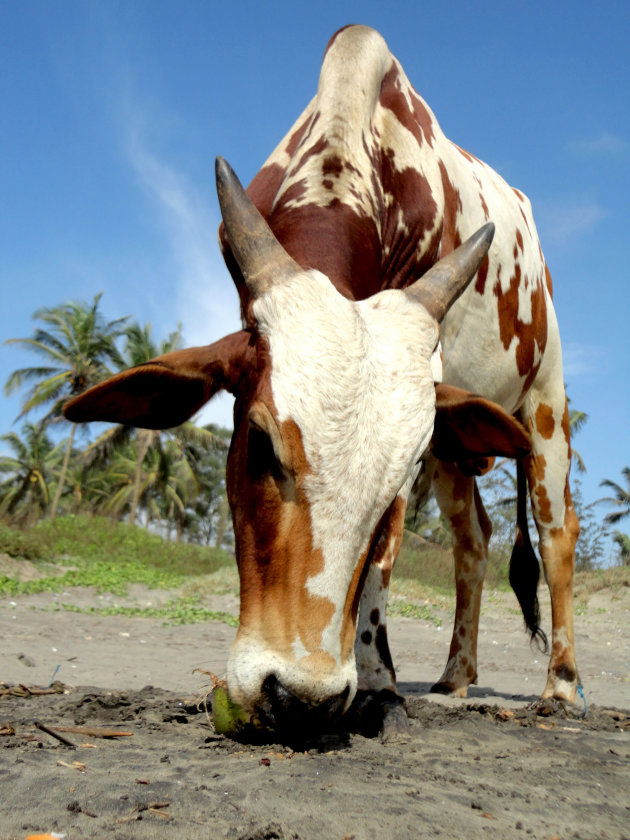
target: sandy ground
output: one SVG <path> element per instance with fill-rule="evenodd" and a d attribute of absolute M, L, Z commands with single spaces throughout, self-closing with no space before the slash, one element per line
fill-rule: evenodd
<path fill-rule="evenodd" d="M 452 616 L 442 612 L 442 628 L 429 621 L 390 619 L 391 647 L 411 720 L 411 739 L 405 743 L 386 744 L 354 734 L 338 733 L 308 744 L 245 746 L 216 735 L 197 703 L 206 679 L 195 667 L 223 674 L 234 630 L 221 622 L 173 627 L 151 619 L 88 615 L 64 611 L 59 605 L 100 606 L 117 603 L 147 605 L 171 598 L 172 594 L 133 587 L 124 599 L 83 589 L 0 600 L 0 681 L 7 686 L 48 686 L 54 675 L 64 693 L 19 697 L 19 690 L 0 695 L 0 738 L 0 838 L 10 840 L 49 830 L 72 838 L 201 838 L 333 840 L 432 837 L 630 838 L 630 591 L 596 593 L 576 617 L 576 647 L 588 711 L 584 719 L 569 718 L 561 709 L 528 707 L 545 685 L 546 658 L 528 645 L 512 595 L 491 593 L 485 597 L 480 628 L 479 685 L 472 687 L 467 701 L 430 695 L 429 686 L 439 677 L 447 654 Z M 36 719 L 48 726 L 105 726 L 133 733 L 109 740 L 81 733 L 66 733 L 77 748 L 65 746 L 33 726 Z M 232 595 L 208 598 L 209 607 L 237 613 L 237 601 Z"/>

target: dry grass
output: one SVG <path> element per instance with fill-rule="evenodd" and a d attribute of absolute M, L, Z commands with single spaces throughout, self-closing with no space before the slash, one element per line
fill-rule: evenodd
<path fill-rule="evenodd" d="M 181 590 L 181 594 L 186 597 L 191 597 L 196 596 L 203 598 L 212 595 L 239 594 L 239 581 L 236 563 L 221 568 L 209 574 L 199 576 L 191 579 L 184 584 Z"/>
<path fill-rule="evenodd" d="M 625 588 L 630 587 L 630 566 L 616 566 L 598 569 L 588 572 L 581 572 L 576 575 L 574 589 L 576 603 L 586 603 L 591 595 L 604 589 L 609 589 L 613 598 L 620 595 Z"/>

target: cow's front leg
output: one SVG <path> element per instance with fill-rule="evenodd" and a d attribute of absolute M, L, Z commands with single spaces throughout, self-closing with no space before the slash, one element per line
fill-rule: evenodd
<path fill-rule="evenodd" d="M 474 478 L 467 477 L 453 464 L 440 462 L 434 473 L 433 484 L 435 495 L 442 512 L 449 522 L 452 530 L 456 588 L 456 610 L 453 634 L 447 663 L 441 678 L 431 689 L 435 692 L 466 698 L 469 684 L 477 682 L 477 640 L 482 590 L 487 560 L 488 543 L 492 532 L 492 526 L 484 508 Z"/>
<path fill-rule="evenodd" d="M 361 596 L 355 648 L 355 653 L 358 676 L 358 690 L 355 708 L 359 717 L 365 721 L 365 729 L 380 729 L 384 739 L 406 736 L 409 730 L 403 699 L 398 693 L 396 685 L 396 676 L 387 636 L 386 613 L 389 585 L 392 569 L 401 544 L 406 504 L 403 497 L 398 496 L 381 521 L 378 533 L 371 548 L 367 573 Z"/>

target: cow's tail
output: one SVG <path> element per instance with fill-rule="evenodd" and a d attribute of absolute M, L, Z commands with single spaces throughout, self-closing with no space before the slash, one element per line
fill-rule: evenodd
<path fill-rule="evenodd" d="M 547 637 L 540 625 L 540 612 L 537 592 L 540 573 L 539 562 L 529 537 L 527 517 L 527 486 L 524 468 L 520 459 L 517 462 L 517 519 L 515 543 L 510 561 L 509 572 L 509 580 L 519 602 L 526 626 L 531 636 L 531 641 L 537 643 L 540 649 L 546 653 L 548 649 Z"/>

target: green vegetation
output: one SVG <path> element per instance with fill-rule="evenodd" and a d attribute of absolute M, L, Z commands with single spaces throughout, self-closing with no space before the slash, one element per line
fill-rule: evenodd
<path fill-rule="evenodd" d="M 196 597 L 180 597 L 167 602 L 159 607 L 138 607 L 112 606 L 100 608 L 92 607 L 80 607 L 66 603 L 61 604 L 61 608 L 70 612 L 103 615 L 123 615 L 127 617 L 160 618 L 165 622 L 176 625 L 196 623 L 200 623 L 213 620 L 220 621 L 233 627 L 239 626 L 237 617 L 224 611 L 215 611 L 204 608 Z"/>
<path fill-rule="evenodd" d="M 58 591 L 75 586 L 92 586 L 101 591 L 124 594 L 131 583 L 139 583 L 154 589 L 179 588 L 197 577 L 211 574 L 234 563 L 232 556 L 224 550 L 189 544 L 178 545 L 138 527 L 116 522 L 100 517 L 82 516 L 65 517 L 42 522 L 26 533 L 6 526 L 0 526 L 0 552 L 44 563 L 43 569 L 46 576 L 33 580 L 22 582 L 0 576 L 0 594 L 12 595 L 49 591 Z M 194 599 L 189 595 L 185 605 L 192 606 Z"/>
<path fill-rule="evenodd" d="M 615 524 L 626 518 L 630 517 L 630 467 L 626 466 L 621 471 L 627 486 L 623 487 L 614 481 L 606 479 L 599 484 L 613 491 L 614 495 L 602 498 L 597 502 L 614 506 L 616 509 L 605 516 L 603 521 L 609 525 Z M 618 546 L 620 562 L 626 566 L 630 566 L 630 536 L 618 530 L 613 530 L 613 541 Z"/>
<path fill-rule="evenodd" d="M 80 613 L 155 618 L 174 624 L 221 621 L 231 626 L 237 626 L 237 617 L 227 612 L 211 610 L 203 602 L 208 596 L 219 594 L 238 595 L 238 577 L 233 557 L 228 551 L 189 544 L 174 544 L 137 526 L 114 522 L 103 517 L 82 515 L 64 517 L 42 522 L 30 529 L 24 530 L 0 524 L 0 553 L 15 559 L 29 561 L 43 574 L 39 579 L 23 581 L 0 574 L 0 596 L 16 597 L 22 594 L 66 591 L 72 587 L 93 587 L 98 591 L 125 596 L 132 584 L 142 584 L 149 589 L 178 591 L 173 598 L 158 606 L 112 605 L 97 607 L 62 603 L 56 608 Z M 453 610 L 453 573 L 451 552 L 407 532 L 392 581 L 388 614 L 427 621 L 439 627 L 443 623 L 435 609 Z M 576 577 L 576 611 L 583 612 L 591 594 L 605 587 L 615 592 L 630 585 L 630 567 L 624 566 L 579 573 Z M 490 561 L 486 590 L 508 590 L 506 570 L 496 554 Z"/>
<path fill-rule="evenodd" d="M 440 617 L 436 615 L 433 608 L 428 604 L 417 604 L 394 598 L 389 600 L 387 611 L 388 616 L 396 616 L 427 621 L 438 627 L 442 626 L 442 621 Z"/>
<path fill-rule="evenodd" d="M 31 530 L 25 531 L 7 526 L 6 524 L 0 523 L 0 552 L 8 555 L 14 558 L 22 558 L 33 561 L 41 560 L 44 556 L 47 550 L 45 545 L 38 535 Z"/>
<path fill-rule="evenodd" d="M 44 518 L 81 513 L 104 514 L 116 520 L 138 521 L 180 541 L 194 541 L 226 547 L 230 545 L 229 511 L 225 498 L 224 466 L 231 432 L 211 426 L 201 427 L 190 421 L 167 431 L 143 430 L 121 425 L 110 425 L 95 441 L 86 440 L 93 427 L 73 425 L 64 419 L 63 410 L 67 401 L 116 372 L 177 349 L 182 341 L 179 327 L 164 340 L 154 341 L 150 324 L 141 326 L 124 318 L 108 322 L 100 310 L 100 294 L 91 303 L 73 302 L 35 311 L 34 318 L 38 323 L 31 337 L 8 339 L 40 357 L 40 364 L 15 370 L 4 385 L 6 394 L 26 387 L 20 417 L 38 411 L 45 413 L 38 423 L 25 423 L 20 436 L 13 432 L 0 438 L 12 454 L 0 456 L 0 517 L 12 524 L 31 525 Z M 68 435 L 59 441 L 59 431 L 69 429 Z M 82 437 L 85 445 L 77 446 L 74 440 Z"/>

